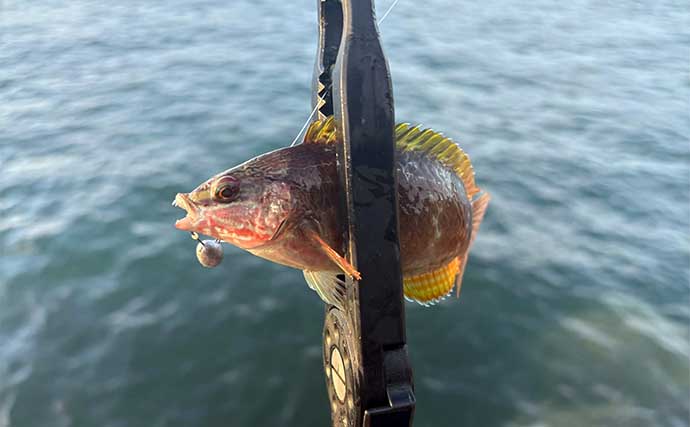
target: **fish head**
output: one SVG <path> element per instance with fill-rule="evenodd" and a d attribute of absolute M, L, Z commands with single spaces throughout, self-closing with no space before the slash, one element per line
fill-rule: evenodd
<path fill-rule="evenodd" d="M 185 210 L 188 214 L 174 224 L 176 228 L 185 231 L 195 232 L 213 237 L 244 249 L 256 248 L 274 239 L 280 232 L 290 215 L 292 198 L 289 185 L 284 181 L 268 175 L 248 165 L 242 165 L 233 169 L 217 174 L 200 185 L 190 193 L 178 193 L 172 204 Z"/>

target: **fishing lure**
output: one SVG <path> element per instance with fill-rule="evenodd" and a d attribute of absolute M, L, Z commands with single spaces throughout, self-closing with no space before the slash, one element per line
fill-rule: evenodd
<path fill-rule="evenodd" d="M 222 246 L 220 240 L 201 240 L 196 232 L 191 232 L 191 238 L 197 241 L 196 253 L 197 259 L 201 265 L 208 268 L 212 268 L 217 266 L 222 262 L 224 255 Z"/>
<path fill-rule="evenodd" d="M 229 243 L 274 262 L 303 270 L 306 281 L 325 302 L 342 307 L 345 282 L 337 276 L 344 273 L 356 280 L 362 276 L 336 249 L 344 247 L 339 214 L 340 187 L 336 159 L 337 130 L 332 116 L 323 121 L 314 121 L 307 130 L 303 143 L 264 154 L 214 176 L 189 193 L 178 193 L 173 204 L 184 209 L 188 214 L 174 225 L 181 230 L 201 233 Z M 401 262 L 405 298 L 426 305 L 434 304 L 450 294 L 455 285 L 459 291 L 470 248 L 476 236 L 490 198 L 476 186 L 470 158 L 455 142 L 432 130 L 400 123 L 395 129 L 396 167 L 398 185 Z"/>

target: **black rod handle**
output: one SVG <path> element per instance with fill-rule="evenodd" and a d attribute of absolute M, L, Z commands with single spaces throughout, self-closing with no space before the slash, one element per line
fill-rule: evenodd
<path fill-rule="evenodd" d="M 415 404 L 411 369 L 407 353 L 405 330 L 405 315 L 400 261 L 396 161 L 394 141 L 394 107 L 391 81 L 387 62 L 380 43 L 372 0 L 342 0 L 339 12 L 333 0 L 319 0 L 320 45 L 314 77 L 314 107 L 320 102 L 319 113 L 327 115 L 331 110 L 335 116 L 340 140 L 338 155 L 345 241 L 344 253 L 362 275 L 360 283 L 349 283 L 344 311 L 328 306 L 324 328 L 324 359 L 334 426 L 407 426 L 412 424 Z M 333 38 L 337 32 L 341 32 L 336 61 L 332 64 Z M 331 81 L 333 90 L 321 97 L 319 91 Z"/>

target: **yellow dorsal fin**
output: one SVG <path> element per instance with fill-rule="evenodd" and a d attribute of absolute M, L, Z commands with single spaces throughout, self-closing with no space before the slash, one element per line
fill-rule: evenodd
<path fill-rule="evenodd" d="M 334 120 L 334 116 L 330 116 L 324 121 L 316 120 L 310 124 L 305 134 L 304 141 L 305 144 L 328 144 L 336 142 L 336 129 Z"/>
<path fill-rule="evenodd" d="M 396 145 L 400 151 L 415 151 L 422 152 L 437 160 L 447 167 L 454 171 L 463 181 L 468 198 L 471 200 L 480 190 L 475 184 L 473 168 L 468 155 L 452 140 L 430 129 L 422 129 L 418 126 L 412 126 L 407 123 L 397 124 L 395 131 Z"/>
<path fill-rule="evenodd" d="M 469 200 L 481 190 L 475 184 L 473 168 L 468 155 L 452 140 L 430 129 L 422 129 L 418 126 L 412 126 L 407 123 L 397 124 L 395 131 L 396 147 L 402 151 L 417 151 L 425 154 L 432 158 L 437 160 L 457 174 L 463 182 Z M 304 144 L 330 144 L 336 142 L 336 129 L 333 115 L 329 116 L 325 121 L 316 120 L 310 124 L 304 138 Z"/>
<path fill-rule="evenodd" d="M 411 276 L 404 276 L 403 280 L 404 296 L 408 299 L 419 303 L 423 305 L 432 305 L 442 300 L 450 294 L 455 284 L 460 265 L 460 259 L 454 258 L 451 262 L 440 268 L 427 273 Z"/>

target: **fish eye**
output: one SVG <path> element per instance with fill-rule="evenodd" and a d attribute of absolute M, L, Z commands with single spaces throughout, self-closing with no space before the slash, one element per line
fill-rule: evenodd
<path fill-rule="evenodd" d="M 228 203 L 234 200 L 239 192 L 239 184 L 238 180 L 230 176 L 225 176 L 218 179 L 214 184 L 212 193 L 215 200 L 219 202 Z"/>

